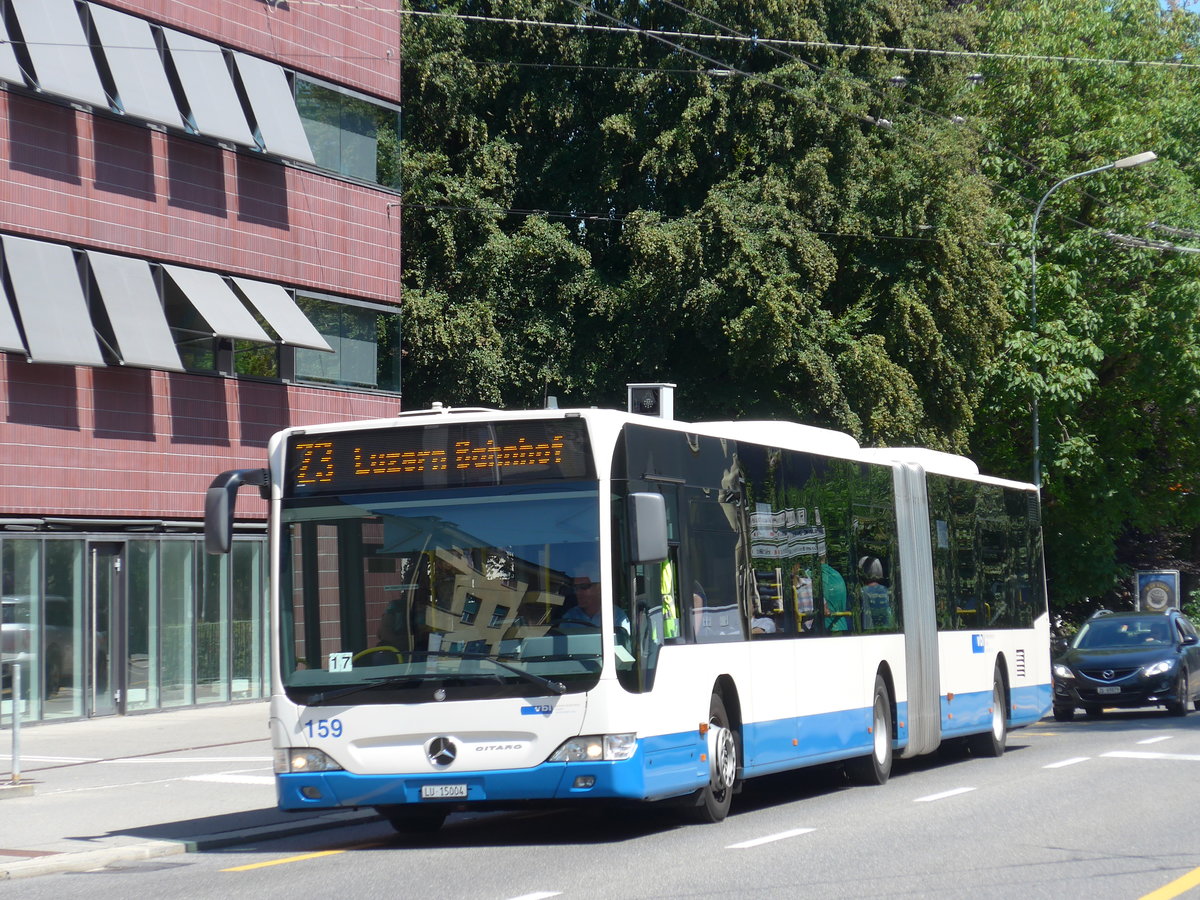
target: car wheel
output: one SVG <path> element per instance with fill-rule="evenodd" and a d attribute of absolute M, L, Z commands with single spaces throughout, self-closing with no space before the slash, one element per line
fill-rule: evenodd
<path fill-rule="evenodd" d="M 1056 721 L 1061 722 L 1068 722 L 1072 720 L 1074 716 L 1074 707 L 1056 706 L 1053 709 L 1053 716 Z"/>
<path fill-rule="evenodd" d="M 1166 705 L 1168 712 L 1174 716 L 1186 716 L 1189 710 L 1189 698 L 1190 696 L 1188 675 L 1185 669 L 1181 672 L 1179 680 L 1176 686 L 1175 700 Z"/>

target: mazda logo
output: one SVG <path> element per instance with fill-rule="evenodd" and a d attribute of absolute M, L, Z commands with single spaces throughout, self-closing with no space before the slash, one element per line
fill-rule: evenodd
<path fill-rule="evenodd" d="M 1115 674 L 1114 670 L 1107 669 L 1102 672 L 1103 679 L 1108 680 L 1112 680 Z"/>
<path fill-rule="evenodd" d="M 449 737 L 436 737 L 426 747 L 426 753 L 431 763 L 436 766 L 445 767 L 453 763 L 456 759 L 458 750 L 456 745 Z"/>

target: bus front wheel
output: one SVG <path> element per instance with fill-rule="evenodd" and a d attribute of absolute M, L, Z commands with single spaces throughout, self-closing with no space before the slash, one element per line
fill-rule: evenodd
<path fill-rule="evenodd" d="M 854 783 L 862 785 L 884 785 L 889 778 L 893 759 L 893 734 L 890 698 L 886 684 L 882 676 L 877 675 L 875 685 L 872 709 L 872 752 L 866 756 L 849 760 L 845 764 L 845 770 Z"/>
<path fill-rule="evenodd" d="M 694 811 L 694 820 L 705 823 L 717 823 L 725 820 L 730 808 L 739 765 L 737 739 L 721 696 L 715 693 L 710 700 L 710 710 L 708 719 L 707 750 L 710 776 L 709 783 L 700 791 Z"/>

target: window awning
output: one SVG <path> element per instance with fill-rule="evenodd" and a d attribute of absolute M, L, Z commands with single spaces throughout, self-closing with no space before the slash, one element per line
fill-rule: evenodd
<path fill-rule="evenodd" d="M 249 128 L 221 48 L 216 44 L 164 27 L 162 31 L 189 105 L 194 125 L 199 133 L 249 147 L 257 146 Z"/>
<path fill-rule="evenodd" d="M 72 250 L 69 246 L 7 235 L 3 235 L 5 260 L 25 333 L 29 358 L 35 362 L 104 366 L 105 362 L 96 339 Z"/>
<path fill-rule="evenodd" d="M 127 115 L 182 129 L 183 123 L 148 21 L 93 3 L 88 3 L 90 12 L 115 84 L 120 106 Z"/>
<path fill-rule="evenodd" d="M 7 26 L 2 16 L 0 16 L 0 81 L 3 81 L 23 86 L 25 82 L 8 34 Z"/>
<path fill-rule="evenodd" d="M 217 336 L 270 344 L 276 343 L 262 328 L 220 275 L 210 272 L 172 265 L 163 264 L 162 269 L 180 289 Z"/>
<path fill-rule="evenodd" d="M 238 289 L 250 302 L 277 333 L 284 343 L 298 347 L 333 352 L 332 348 L 316 329 L 282 286 L 234 276 L 233 280 Z"/>
<path fill-rule="evenodd" d="M 233 55 L 258 126 L 265 150 L 274 155 L 310 163 L 316 163 L 301 121 L 295 99 L 284 71 L 279 65 L 235 51 Z"/>
<path fill-rule="evenodd" d="M 113 331 L 121 361 L 127 365 L 177 371 L 184 370 L 164 313 L 149 265 L 145 260 L 88 250 L 86 255 Z"/>
<path fill-rule="evenodd" d="M 37 86 L 47 92 L 74 99 L 98 108 L 109 109 L 109 103 L 98 73 L 74 0 L 13 0 L 13 5 L 33 66 Z"/>
<path fill-rule="evenodd" d="M 0 279 L 0 350 L 7 350 L 25 353 L 26 348 L 22 340 L 13 314 L 8 295 Z"/>

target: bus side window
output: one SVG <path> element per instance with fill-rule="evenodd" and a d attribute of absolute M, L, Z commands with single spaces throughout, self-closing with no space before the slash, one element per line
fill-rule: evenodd
<path fill-rule="evenodd" d="M 832 634 L 843 634 L 852 631 L 853 613 L 849 606 L 847 589 L 845 579 L 839 571 L 827 563 L 821 563 L 821 574 L 825 632 Z"/>

